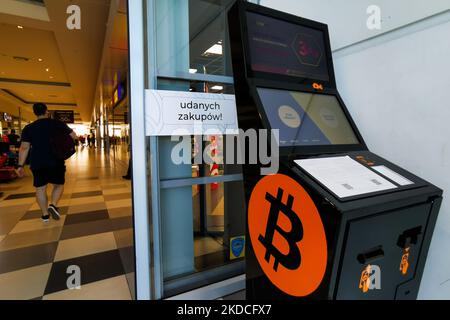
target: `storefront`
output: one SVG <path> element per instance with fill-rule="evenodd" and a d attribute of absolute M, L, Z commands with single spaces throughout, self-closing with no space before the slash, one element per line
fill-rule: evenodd
<path fill-rule="evenodd" d="M 5 112 L 0 111 L 0 124 L 1 132 L 4 134 L 9 134 L 10 131 L 13 130 L 20 134 L 21 130 L 28 124 L 28 122 L 21 118 Z"/>

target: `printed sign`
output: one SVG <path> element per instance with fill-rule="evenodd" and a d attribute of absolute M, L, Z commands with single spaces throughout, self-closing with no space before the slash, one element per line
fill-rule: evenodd
<path fill-rule="evenodd" d="M 245 236 L 238 236 L 240 237 L 235 237 L 230 239 L 230 260 L 234 260 L 236 259 L 243 258 L 245 255 Z"/>
<path fill-rule="evenodd" d="M 157 90 L 146 90 L 146 136 L 153 136 L 191 135 L 212 134 L 237 134 L 238 127 L 236 105 L 235 99 L 234 95 L 198 93 Z"/>
<path fill-rule="evenodd" d="M 319 287 L 325 274 L 327 263 L 327 244 L 325 232 L 320 215 L 312 199 L 299 183 L 285 175 L 277 174 L 268 176 L 260 180 L 253 190 L 248 207 L 248 226 L 252 247 L 259 264 L 267 277 L 278 289 L 291 296 L 302 297 L 311 294 Z"/>
<path fill-rule="evenodd" d="M 58 120 L 65 123 L 72 124 L 75 122 L 74 115 L 74 111 L 66 110 L 53 110 L 52 112 L 51 110 L 52 117 L 53 119 Z"/>

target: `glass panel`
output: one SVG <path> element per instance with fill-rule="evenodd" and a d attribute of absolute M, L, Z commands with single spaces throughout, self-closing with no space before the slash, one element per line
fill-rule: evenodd
<path fill-rule="evenodd" d="M 168 283 L 178 279 L 181 287 L 184 278 L 233 263 L 243 261 L 243 256 L 239 258 L 242 247 L 238 245 L 231 246 L 233 238 L 245 236 L 245 210 L 241 204 L 243 195 L 242 182 L 238 182 L 218 183 L 203 185 L 194 185 L 190 187 L 190 199 L 185 199 L 187 187 L 162 190 L 162 198 L 166 199 L 177 194 L 179 201 L 183 200 L 184 210 L 173 211 L 174 202 L 162 201 L 162 211 L 163 229 L 167 232 L 163 233 L 163 246 L 164 280 Z M 202 276 L 202 283 L 198 282 L 197 287 L 229 278 L 231 274 L 216 272 L 214 278 Z M 238 269 L 235 274 L 243 273 L 243 269 Z M 192 207 L 192 211 L 186 208 L 190 203 Z"/>
<path fill-rule="evenodd" d="M 244 272 L 243 254 L 245 229 L 244 195 L 242 181 L 189 186 L 160 190 L 162 265 L 165 297 L 226 279 Z M 233 0 L 155 0 L 156 6 L 155 18 L 156 24 L 157 89 L 164 90 L 234 94 L 234 86 L 205 80 L 187 81 L 179 78 L 187 78 L 192 74 L 232 76 L 232 68 L 229 52 L 226 21 L 226 13 Z M 219 161 L 225 152 L 221 146 L 222 136 L 199 137 L 191 135 L 190 142 L 192 159 L 208 147 L 209 153 L 216 163 L 210 164 L 194 161 L 188 164 L 175 165 L 171 159 L 171 152 L 178 141 L 171 141 L 171 137 L 158 137 L 159 179 L 164 180 L 173 180 L 197 177 L 207 177 L 235 173 L 241 169 L 234 166 L 224 166 Z"/>
<path fill-rule="evenodd" d="M 226 14 L 229 7 L 234 1 L 228 0 L 156 0 L 156 6 L 157 52 L 158 74 L 186 74 L 190 73 L 223 75 L 232 76 L 232 69 L 229 52 L 227 27 L 226 26 Z"/>

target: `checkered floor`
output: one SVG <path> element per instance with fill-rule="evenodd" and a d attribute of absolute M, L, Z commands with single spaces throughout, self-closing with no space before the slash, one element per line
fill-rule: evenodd
<path fill-rule="evenodd" d="M 45 224 L 40 220 L 41 213 L 36 203 L 31 174 L 24 178 L 7 184 L 0 184 L 0 190 L 3 194 L 0 199 L 0 299 L 131 299 L 134 288 L 134 257 L 132 224 L 131 193 L 130 182 L 122 180 L 121 176 L 125 174 L 127 165 L 126 152 L 119 149 L 118 157 L 110 157 L 97 150 L 82 148 L 67 162 L 66 187 L 60 205 L 62 216 L 60 220 Z M 78 266 L 81 271 L 81 290 L 67 290 L 68 266 Z"/>

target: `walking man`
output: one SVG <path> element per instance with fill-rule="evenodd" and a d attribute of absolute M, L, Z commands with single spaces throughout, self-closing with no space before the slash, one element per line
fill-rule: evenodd
<path fill-rule="evenodd" d="M 20 177 L 24 177 L 24 165 L 31 148 L 31 169 L 34 180 L 33 184 L 36 189 L 36 198 L 42 213 L 42 220 L 48 223 L 50 215 L 56 220 L 60 220 L 60 213 L 57 206 L 64 190 L 66 168 L 63 160 L 58 159 L 53 153 L 50 138 L 57 132 L 60 134 L 69 134 L 74 141 L 76 140 L 76 133 L 65 124 L 59 121 L 49 118 L 47 107 L 44 103 L 38 103 L 33 105 L 34 114 L 38 117 L 36 121 L 26 126 L 23 130 L 19 155 L 18 173 Z M 47 185 L 52 183 L 53 187 L 50 204 L 48 203 L 47 192 Z"/>

